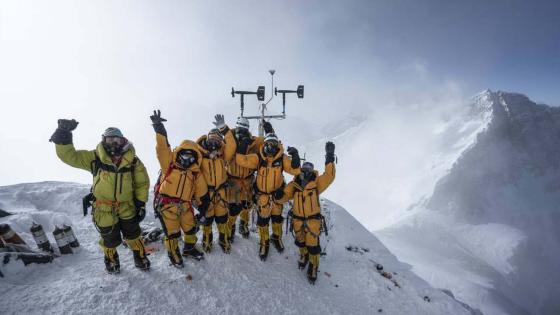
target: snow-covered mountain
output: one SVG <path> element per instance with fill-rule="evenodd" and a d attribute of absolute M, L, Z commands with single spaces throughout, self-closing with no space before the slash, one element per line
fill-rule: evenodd
<path fill-rule="evenodd" d="M 155 314 L 175 314 L 179 313 L 212 314 L 366 314 L 378 313 L 397 314 L 479 314 L 453 298 L 450 293 L 432 287 L 409 270 L 410 266 L 400 262 L 370 233 L 342 208 L 327 200 L 323 200 L 323 209 L 330 227 L 329 235 L 321 238 L 326 255 L 322 257 L 319 278 L 314 287 L 307 282 L 304 272 L 297 270 L 297 252 L 290 235 L 286 236 L 286 252 L 281 255 L 273 251 L 265 264 L 257 258 L 257 237 L 253 233 L 248 241 L 237 237 L 230 256 L 215 250 L 200 262 L 187 261 L 184 270 L 170 267 L 164 249 L 151 253 L 152 270 L 148 272 L 137 271 L 133 266 L 130 251 L 120 246 L 122 272 L 118 275 L 108 275 L 104 270 L 101 251 L 97 244 L 98 236 L 89 216 L 82 217 L 81 197 L 88 192 L 89 186 L 74 183 L 44 182 L 0 187 L 0 207 L 15 214 L 0 219 L 0 223 L 8 223 L 29 244 L 34 244 L 29 229 L 33 221 L 42 224 L 54 245 L 52 234 L 55 225 L 72 224 L 82 247 L 74 254 L 56 258 L 52 264 L 23 266 L 22 262 L 11 260 L 8 264 L 0 263 L 0 270 L 4 277 L 0 278 L 0 309 L 2 314 Z M 382 264 L 393 276 L 391 280 L 381 276 L 376 270 L 376 263 Z M 145 228 L 157 225 L 150 213 L 143 224 Z"/>
<path fill-rule="evenodd" d="M 560 314 L 560 274 L 556 270 L 560 264 L 560 120 L 560 109 L 534 103 L 522 94 L 486 91 L 476 96 L 468 108 L 470 115 L 481 128 L 477 128 L 476 136 L 438 180 L 431 195 L 412 207 L 410 216 L 376 234 L 402 260 L 413 265 L 413 270 L 433 285 L 452 288 L 459 298 L 489 314 Z"/>

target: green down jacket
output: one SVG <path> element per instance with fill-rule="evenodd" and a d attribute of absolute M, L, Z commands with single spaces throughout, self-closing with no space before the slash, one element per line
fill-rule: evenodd
<path fill-rule="evenodd" d="M 100 227 L 108 227 L 117 223 L 119 218 L 127 220 L 133 218 L 136 214 L 134 203 L 134 199 L 147 203 L 149 192 L 149 179 L 146 168 L 140 160 L 135 157 L 135 150 L 132 145 L 124 155 L 120 164 L 118 167 L 114 166 L 110 156 L 106 152 L 101 143 L 97 146 L 96 150 L 76 150 L 73 144 L 68 144 L 64 145 L 56 144 L 56 150 L 57 156 L 65 163 L 73 167 L 82 169 L 94 173 L 96 153 L 99 159 L 101 166 L 93 178 L 93 193 L 96 199 L 94 206 L 94 219 L 96 224 Z"/>

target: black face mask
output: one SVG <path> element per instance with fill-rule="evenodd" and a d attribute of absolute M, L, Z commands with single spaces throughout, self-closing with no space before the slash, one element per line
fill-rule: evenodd
<path fill-rule="evenodd" d="M 108 142 L 109 139 L 105 139 L 102 144 L 105 150 L 111 157 L 115 156 L 119 156 L 123 154 L 124 153 L 124 149 L 127 145 L 127 141 L 123 138 L 117 138 L 122 140 L 116 141 Z"/>
<path fill-rule="evenodd" d="M 206 141 L 206 149 L 211 152 L 214 151 L 218 151 L 221 147 L 222 146 L 215 142 Z"/>
<path fill-rule="evenodd" d="M 182 150 L 177 154 L 177 158 L 176 161 L 182 168 L 186 169 L 188 168 L 196 162 L 196 157 L 195 153 L 190 150 Z"/>
<path fill-rule="evenodd" d="M 271 142 L 265 142 L 264 146 L 263 151 L 267 156 L 275 156 L 278 152 L 279 151 L 278 144 Z"/>
<path fill-rule="evenodd" d="M 248 130 L 244 128 L 239 128 L 239 127 L 235 129 L 235 136 L 237 140 L 239 140 L 246 137 L 250 137 L 251 136 L 249 131 Z"/>

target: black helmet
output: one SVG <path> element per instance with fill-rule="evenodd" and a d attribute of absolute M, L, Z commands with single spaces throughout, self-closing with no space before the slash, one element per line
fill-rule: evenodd
<path fill-rule="evenodd" d="M 197 154 L 194 150 L 190 149 L 183 149 L 178 152 L 176 159 L 177 164 L 184 169 L 187 169 L 197 161 Z"/>
<path fill-rule="evenodd" d="M 127 139 L 123 135 L 121 131 L 117 128 L 113 127 L 108 127 L 102 135 L 102 143 L 103 147 L 107 153 L 111 156 L 117 156 L 121 155 L 126 152 L 129 148 L 129 143 Z"/>

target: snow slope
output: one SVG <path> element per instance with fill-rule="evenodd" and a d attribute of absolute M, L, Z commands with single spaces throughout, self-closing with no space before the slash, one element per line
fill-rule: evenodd
<path fill-rule="evenodd" d="M 376 233 L 381 240 L 402 260 L 412 265 L 415 272 L 435 286 L 450 288 L 459 298 L 489 314 L 560 314 L 560 274 L 556 272 L 560 259 L 560 184 L 560 109 L 534 103 L 522 94 L 486 91 L 476 97 L 469 109 L 490 118 L 489 122 L 476 136 L 475 140 L 462 153 L 445 175 L 438 180 L 430 197 L 413 206 L 413 215 Z"/>
<path fill-rule="evenodd" d="M 297 148 L 318 168 L 322 169 L 324 158 L 324 146 L 326 141 L 333 141 L 336 145 L 336 151 L 339 161 L 337 172 L 350 175 L 337 177 L 337 185 L 326 192 L 325 197 L 335 200 L 347 209 L 370 230 L 377 230 L 395 223 L 407 216 L 411 215 L 411 206 L 429 198 L 438 180 L 447 174 L 453 164 L 475 141 L 476 137 L 489 123 L 491 116 L 486 112 L 448 103 L 435 105 L 426 100 L 425 104 L 390 107 L 380 105 L 365 117 L 359 119 L 350 117 L 340 118 L 325 127 L 330 133 L 323 132 L 323 137 Z"/>
<path fill-rule="evenodd" d="M 323 236 L 322 242 L 327 255 L 322 258 L 319 277 L 315 287 L 306 282 L 305 273 L 296 268 L 297 252 L 290 235 L 286 237 L 286 252 L 281 255 L 272 250 L 268 261 L 264 263 L 258 259 L 256 234 L 251 234 L 249 241 L 237 237 L 230 255 L 223 254 L 218 248 L 199 263 L 187 259 L 185 269 L 176 269 L 170 266 L 164 250 L 151 254 L 152 270 L 148 272 L 137 271 L 132 265 L 131 253 L 124 247 L 119 247 L 122 269 L 118 276 L 105 274 L 101 251 L 96 243 L 98 237 L 89 217 L 81 217 L 81 197 L 89 190 L 87 186 L 73 183 L 45 182 L 0 187 L 0 207 L 16 214 L 0 219 L 8 223 L 30 244 L 35 245 L 28 230 L 33 220 L 43 225 L 53 243 L 52 232 L 55 223 L 71 223 L 82 246 L 74 255 L 57 258 L 52 264 L 23 266 L 19 260 L 0 265 L 4 278 L 0 278 L 0 309 L 2 314 L 68 314 L 147 313 L 174 314 L 178 313 L 253 314 L 267 312 L 275 314 L 368 314 L 381 312 L 388 314 L 469 314 L 475 312 L 439 290 L 433 288 L 410 271 L 410 267 L 400 262 L 370 233 L 342 208 L 327 200 L 323 200 L 324 212 L 328 219 L 330 230 L 329 236 Z M 376 272 L 374 261 L 383 264 L 386 270 L 393 273 L 400 288 Z M 156 225 L 150 213 L 145 221 L 145 228 Z M 356 251 L 346 250 L 347 245 L 356 246 Z M 187 275 L 191 275 L 193 280 L 187 280 Z"/>

